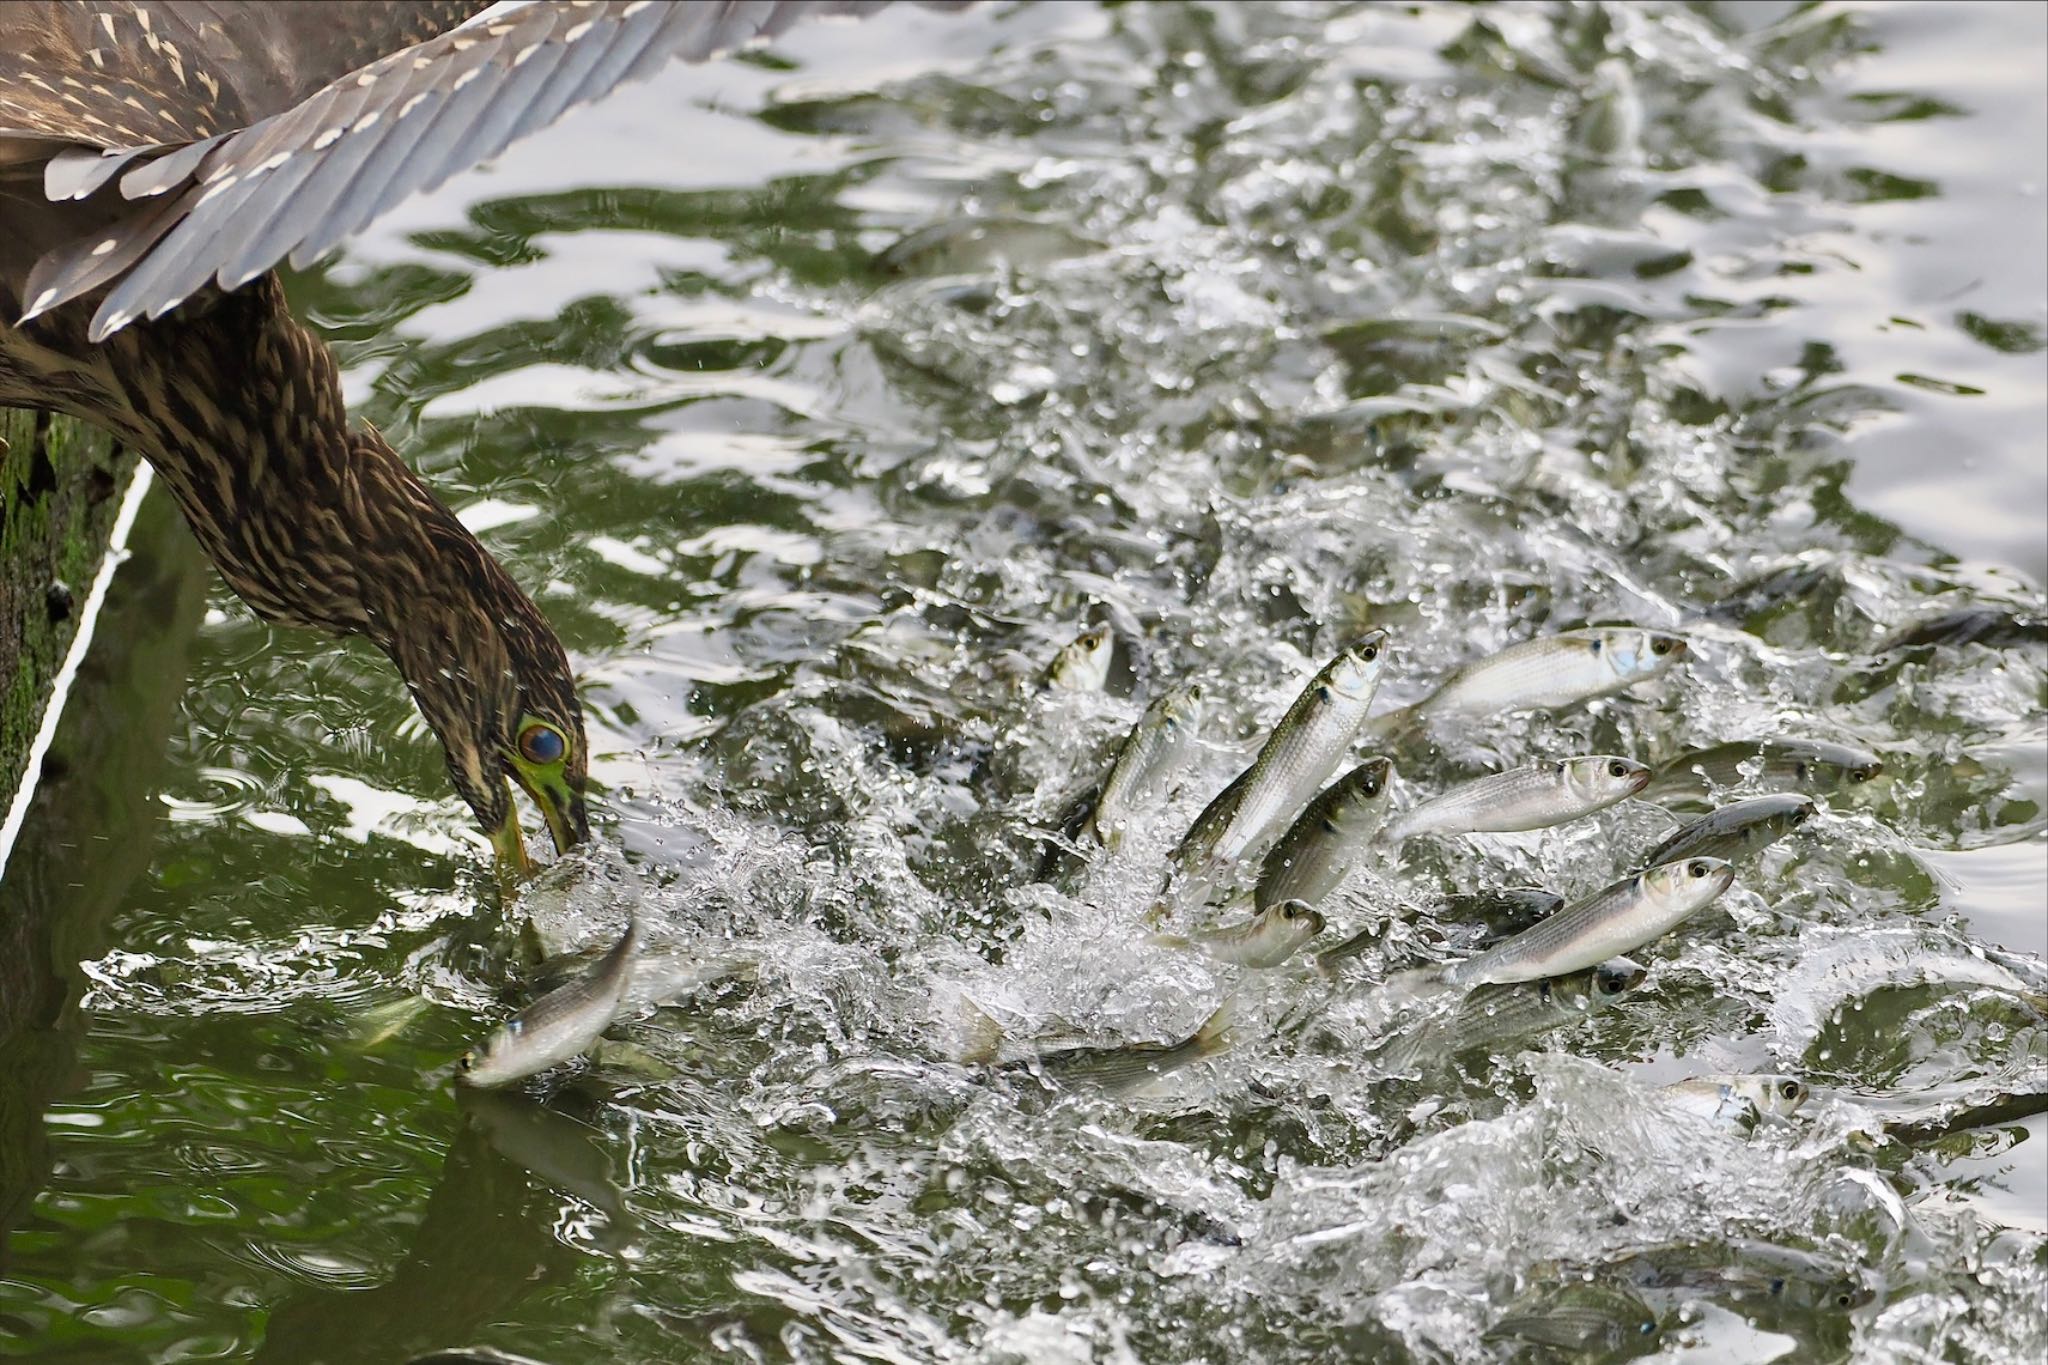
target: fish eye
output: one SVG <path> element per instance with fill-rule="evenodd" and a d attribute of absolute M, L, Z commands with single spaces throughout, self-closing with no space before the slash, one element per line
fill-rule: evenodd
<path fill-rule="evenodd" d="M 1851 776 L 1853 783 L 1861 783 L 1869 781 L 1877 775 L 1878 769 L 1877 765 L 1861 765 L 1852 770 Z"/>
<path fill-rule="evenodd" d="M 1676 642 L 1668 637 L 1652 637 L 1650 645 L 1652 653 L 1660 657 L 1670 654 Z"/>
<path fill-rule="evenodd" d="M 1693 879 L 1701 879 L 1707 877 L 1710 869 L 1704 860 L 1696 860 L 1687 866 L 1687 872 Z"/>
<path fill-rule="evenodd" d="M 1810 773 L 1810 767 L 1804 760 L 1796 762 L 1793 766 L 1793 773 L 1796 780 L 1803 783 L 1808 780 Z"/>
<path fill-rule="evenodd" d="M 1616 778 L 1622 778 L 1628 776 L 1628 768 L 1622 761 L 1615 761 L 1609 764 L 1609 775 Z"/>
<path fill-rule="evenodd" d="M 472 1051 L 463 1053 L 457 1060 L 458 1069 L 465 1073 L 472 1071 L 476 1063 L 476 1054 Z"/>
<path fill-rule="evenodd" d="M 1588 646 L 1589 652 L 1597 655 L 1602 652 L 1605 643 L 1604 639 L 1597 637 L 1593 637 L 1588 642 Z"/>
<path fill-rule="evenodd" d="M 534 721 L 529 723 L 520 731 L 517 742 L 520 756 L 530 763 L 540 765 L 550 765 L 562 761 L 567 751 L 567 743 L 561 732 L 544 722 Z"/>
<path fill-rule="evenodd" d="M 1795 1079 L 1787 1079 L 1780 1084 L 1779 1091 L 1781 1098 L 1788 1101 L 1796 1101 L 1802 1098 L 1805 1092 L 1802 1084 Z"/>
<path fill-rule="evenodd" d="M 1362 661 L 1369 663 L 1375 661 L 1379 654 L 1379 645 L 1375 643 L 1369 643 L 1362 647 L 1358 652 Z"/>
<path fill-rule="evenodd" d="M 1835 1297 L 1835 1302 L 1838 1307 L 1846 1310 L 1855 1306 L 1855 1294 L 1847 1289 L 1838 1291 Z"/>
<path fill-rule="evenodd" d="M 1782 1277 L 1774 1277 L 1769 1284 L 1769 1293 L 1774 1297 L 1782 1294 L 1786 1286 L 1786 1280 Z"/>

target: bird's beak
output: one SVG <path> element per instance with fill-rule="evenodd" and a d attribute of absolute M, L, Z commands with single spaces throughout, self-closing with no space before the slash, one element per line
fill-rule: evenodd
<path fill-rule="evenodd" d="M 583 794 L 557 775 L 537 779 L 515 768 L 512 774 L 539 808 L 547 823 L 557 855 L 565 853 L 588 838 L 589 832 L 587 808 Z"/>

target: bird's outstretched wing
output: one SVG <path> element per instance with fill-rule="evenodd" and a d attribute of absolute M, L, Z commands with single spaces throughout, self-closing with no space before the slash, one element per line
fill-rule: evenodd
<path fill-rule="evenodd" d="M 402 200 L 498 154 L 510 143 L 625 83 L 647 78 L 671 60 L 703 61 L 781 32 L 805 16 L 870 14 L 885 0 L 505 0 L 455 28 L 344 74 L 290 107 L 244 128 L 185 143 L 61 152 L 46 169 L 45 188 L 51 199 L 81 198 L 114 183 L 132 206 L 110 228 L 42 256 L 27 280 L 25 319 L 111 284 L 91 323 L 95 342 L 142 316 L 158 317 L 210 282 L 233 289 L 289 258 L 296 267 L 315 260 Z M 934 8 L 959 8 L 972 0 L 918 0 Z"/>

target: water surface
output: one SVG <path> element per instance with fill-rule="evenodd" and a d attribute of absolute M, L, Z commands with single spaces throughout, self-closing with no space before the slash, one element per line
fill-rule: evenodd
<path fill-rule="evenodd" d="M 2042 10 L 2025 7 L 1006 6 L 798 31 L 768 54 L 629 90 L 411 206 L 293 290 L 345 356 L 348 391 L 541 600 L 583 674 L 604 813 L 599 842 L 500 913 L 481 846 L 398 682 L 370 651 L 264 628 L 192 562 L 162 506 L 102 688 L 66 731 L 85 783 L 6 892 L 41 916 L 58 974 L 25 1017 L 9 1089 L 0 1350 L 65 1359 L 385 1360 L 477 1342 L 552 1360 L 1512 1359 L 1488 1328 L 1566 1271 L 1686 1240 L 1791 1247 L 1871 1298 L 1767 1310 L 1724 1291 L 1672 1294 L 1632 1353 L 1708 1359 L 2037 1360 L 2048 1330 L 2042 1119 L 1937 1130 L 1971 1106 L 2048 1087 L 2048 659 L 2038 641 L 1876 654 L 1898 628 L 1964 605 L 2041 612 L 2048 443 Z M 1325 657 L 1372 623 L 1398 642 L 1382 706 L 1414 700 L 1455 664 L 1534 633 L 1618 619 L 1687 631 L 1696 661 L 1634 698 L 1478 725 L 1397 757 L 1406 800 L 1482 768 L 1574 751 L 1637 755 L 1782 733 L 1876 749 L 1887 773 L 1745 870 L 1725 904 L 1651 949 L 1640 999 L 1524 1052 L 1384 1075 L 1369 968 L 1249 977 L 1143 940 L 1158 858 Z M 658 951 L 620 1053 L 512 1096 L 453 1097 L 451 1060 L 525 995 L 518 926 L 529 916 L 558 951 L 601 945 L 635 907 Z M 1671 818 L 1636 803 L 1544 835 L 1410 845 L 1335 912 L 1335 935 L 1474 885 L 1596 889 L 1664 835 Z M 951 1061 L 969 1001 L 1019 1032 L 1060 1020 L 1115 1039 L 1182 1037 L 1237 989 L 1241 1045 L 1132 1102 L 1058 1095 Z M 1150 695 L 1193 680 L 1212 697 L 1200 768 L 1124 857 L 1039 878 L 1048 834 Z M 1657 1086 L 1708 1071 L 1796 1073 L 1817 1095 L 1793 1122 L 1745 1132 L 1689 1118 Z M 1123 647 L 1108 695 L 1048 696 L 1034 679 L 1060 644 L 1100 620 Z"/>

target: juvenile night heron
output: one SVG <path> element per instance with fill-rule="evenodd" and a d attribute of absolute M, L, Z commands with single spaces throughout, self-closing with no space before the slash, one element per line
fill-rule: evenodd
<path fill-rule="evenodd" d="M 538 802 L 558 851 L 587 837 L 585 731 L 568 661 L 556 635 L 525 592 L 371 428 L 350 428 L 328 348 L 290 315 L 273 267 L 315 260 L 395 203 L 487 158 L 570 109 L 676 60 L 699 61 L 779 31 L 806 14 L 871 12 L 887 0 L 568 0 L 564 3 L 234 3 L 230 0 L 14 1 L 0 6 L 0 405 L 55 410 L 104 429 L 151 461 L 227 583 L 265 620 L 372 640 L 394 663 L 444 748 L 451 780 L 493 842 L 503 872 L 526 868 L 511 782 Z"/>

